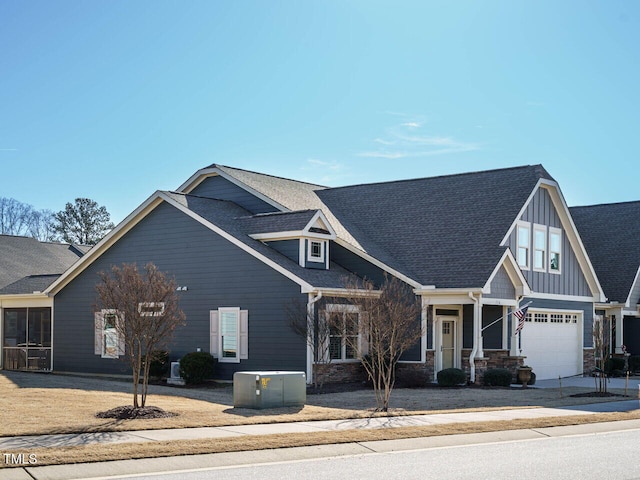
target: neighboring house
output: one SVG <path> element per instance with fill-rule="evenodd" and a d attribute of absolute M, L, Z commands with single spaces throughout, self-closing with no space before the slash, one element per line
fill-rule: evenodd
<path fill-rule="evenodd" d="M 605 315 L 611 319 L 611 352 L 621 354 L 623 344 L 631 354 L 640 355 L 640 202 L 629 202 L 578 207 L 572 207 L 570 210 L 601 283 L 608 302 L 596 304 L 596 314 Z"/>
<path fill-rule="evenodd" d="M 199 348 L 218 357 L 218 377 L 229 379 L 236 370 L 305 370 L 310 381 L 313 374 L 313 351 L 290 329 L 286 308 L 295 301 L 304 303 L 317 322 L 329 315 L 344 315 L 345 329 L 331 334 L 332 381 L 354 378 L 360 372 L 358 356 L 366 351 L 354 353 L 345 343 L 347 318 L 362 314 L 344 301 L 351 279 L 367 278 L 380 285 L 388 273 L 410 285 L 423 306 L 421 341 L 402 358 L 402 367 L 424 371 L 432 379 L 444 367 L 461 367 L 476 382 L 486 368 L 531 365 L 540 379 L 576 375 L 593 368 L 592 327 L 595 303 L 606 300 L 556 181 L 539 165 L 403 181 L 331 188 L 213 164 L 197 172 L 174 192 L 157 191 L 71 268 L 44 291 L 55 299 L 53 370 L 110 374 L 127 372 L 118 358 L 122 351 L 107 312 L 95 312 L 97 273 L 124 262 L 153 263 L 176 278 L 187 325 L 176 332 L 170 355 L 174 359 Z M 508 313 L 530 301 L 529 316 L 520 338 L 514 335 L 517 322 Z"/>
<path fill-rule="evenodd" d="M 44 242 L 28 237 L 0 235 L 0 336 L 2 340 L 0 364 L 5 369 L 24 369 L 47 370 L 51 369 L 51 356 L 52 316 L 53 298 L 42 292 L 86 252 L 87 248 L 62 243 Z"/>

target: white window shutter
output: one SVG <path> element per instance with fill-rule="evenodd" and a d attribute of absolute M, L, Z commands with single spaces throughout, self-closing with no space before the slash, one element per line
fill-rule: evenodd
<path fill-rule="evenodd" d="M 125 322 L 124 315 L 118 314 L 117 318 L 118 326 L 117 330 L 118 346 L 118 356 L 125 354 L 125 339 L 124 335 L 125 331 L 124 320 Z"/>
<path fill-rule="evenodd" d="M 102 312 L 94 312 L 94 353 L 97 355 L 102 355 L 103 347 L 103 331 L 104 323 L 103 316 Z"/>
<path fill-rule="evenodd" d="M 210 310 L 210 353 L 213 357 L 218 358 L 219 356 L 219 339 L 218 341 L 219 333 L 219 327 L 218 310 Z"/>
<path fill-rule="evenodd" d="M 240 348 L 239 346 L 240 354 L 239 359 L 248 359 L 248 310 L 240 310 L 240 327 L 239 332 Z"/>

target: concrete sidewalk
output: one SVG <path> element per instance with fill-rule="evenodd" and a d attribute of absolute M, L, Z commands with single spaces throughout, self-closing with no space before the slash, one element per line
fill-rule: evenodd
<path fill-rule="evenodd" d="M 249 452 L 237 452 L 180 456 L 103 462 L 0 469 L 0 480 L 78 480 L 82 479 L 103 480 L 132 476 L 193 471 L 206 471 L 219 468 L 280 462 L 300 461 L 332 457 L 340 457 L 358 455 L 370 455 L 391 452 L 504 442 L 514 442 L 530 440 L 542 440 L 553 437 L 600 434 L 619 431 L 640 429 L 640 419 L 624 421 L 491 432 L 363 442 L 261 450 Z M 616 402 L 620 411 L 628 410 L 629 407 L 638 408 L 637 401 L 633 401 L 636 405 L 625 402 Z M 565 407 L 565 412 L 554 412 L 558 415 L 584 414 L 584 410 L 574 413 Z M 529 412 L 542 409 L 530 409 Z"/>
<path fill-rule="evenodd" d="M 524 408 L 492 411 L 399 416 L 338 420 L 315 421 L 197 428 L 145 430 L 115 432 L 22 436 L 0 438 L 0 452 L 15 451 L 26 451 L 38 448 L 77 446 L 96 444 L 123 443 L 226 438 L 248 435 L 259 435 L 349 430 L 428 426 L 445 424 L 524 419 L 581 415 L 605 412 L 620 412 L 640 409 L 640 400 L 618 401 L 557 408 Z"/>

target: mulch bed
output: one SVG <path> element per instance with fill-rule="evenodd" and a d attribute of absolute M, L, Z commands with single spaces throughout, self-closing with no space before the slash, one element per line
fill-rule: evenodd
<path fill-rule="evenodd" d="M 582 397 L 625 397 L 625 395 L 608 392 L 588 392 L 584 393 L 581 393 L 570 395 L 570 397 L 575 397 L 577 398 Z"/>
<path fill-rule="evenodd" d="M 132 406 L 120 406 L 104 412 L 100 412 L 95 415 L 99 418 L 128 419 L 143 419 L 166 418 L 176 416 L 178 415 L 174 413 L 165 411 L 159 407 L 149 406 L 135 408 Z"/>

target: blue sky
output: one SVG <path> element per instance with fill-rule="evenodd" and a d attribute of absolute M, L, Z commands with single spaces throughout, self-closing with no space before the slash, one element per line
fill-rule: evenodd
<path fill-rule="evenodd" d="M 0 159 L 3 196 L 57 211 L 76 197 L 91 197 L 108 208 L 117 223 L 157 189 L 173 190 L 197 170 L 214 162 L 332 186 L 438 175 L 540 163 L 559 181 L 569 206 L 639 200 L 637 148 L 640 119 L 640 2 L 620 1 L 336 1 L 40 1 L 0 0 Z"/>

